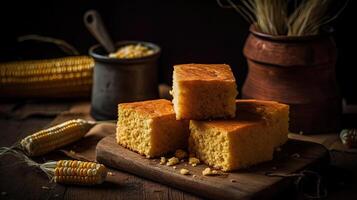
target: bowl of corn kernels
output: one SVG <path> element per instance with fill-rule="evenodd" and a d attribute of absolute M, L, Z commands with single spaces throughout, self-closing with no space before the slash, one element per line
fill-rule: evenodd
<path fill-rule="evenodd" d="M 152 43 L 140 41 L 123 41 L 116 43 L 116 51 L 111 53 L 107 53 L 101 45 L 96 45 L 91 48 L 89 52 L 91 56 L 95 59 L 99 59 L 101 60 L 105 59 L 107 60 L 111 60 L 115 62 L 126 61 L 133 61 L 131 62 L 137 61 L 157 58 L 160 55 L 161 51 L 160 47 L 157 45 Z"/>
<path fill-rule="evenodd" d="M 108 54 L 110 58 L 125 59 L 132 59 L 146 57 L 154 54 L 154 49 L 151 48 L 140 43 L 136 43 L 138 44 L 130 44 L 120 47 L 116 52 Z"/>
<path fill-rule="evenodd" d="M 92 93 L 91 106 L 91 113 L 94 118 L 98 120 L 115 119 L 117 118 L 117 107 L 118 103 L 137 101 L 141 101 L 145 100 L 158 98 L 158 83 L 157 76 L 158 61 L 161 51 L 159 46 L 152 43 L 139 41 L 121 41 L 116 44 L 116 51 L 108 54 L 101 45 L 96 45 L 90 48 L 89 53 L 95 60 L 95 65 L 94 69 Z"/>

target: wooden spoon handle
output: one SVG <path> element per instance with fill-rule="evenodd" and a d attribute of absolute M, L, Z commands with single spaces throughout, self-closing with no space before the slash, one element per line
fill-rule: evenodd
<path fill-rule="evenodd" d="M 109 54 L 115 51 L 115 48 L 112 40 L 109 35 L 100 15 L 97 11 L 93 10 L 88 10 L 84 15 L 84 22 L 87 28 L 90 32 L 106 50 Z"/>

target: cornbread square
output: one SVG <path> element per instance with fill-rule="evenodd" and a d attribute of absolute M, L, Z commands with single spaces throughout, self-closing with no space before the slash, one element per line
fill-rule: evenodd
<path fill-rule="evenodd" d="M 118 118 L 116 137 L 117 143 L 138 153 L 147 157 L 156 157 L 164 155 L 170 152 L 174 152 L 178 149 L 183 149 L 187 148 L 189 132 L 188 125 L 189 127 L 188 120 L 177 120 L 176 121 L 172 103 L 168 100 L 161 99 L 157 100 L 128 103 L 123 103 L 118 105 Z"/>
<path fill-rule="evenodd" d="M 262 162 L 272 160 L 274 149 L 287 141 L 288 129 L 288 124 L 289 106 L 275 102 L 254 100 L 237 100 L 237 115 L 234 119 L 226 120 L 199 121 L 195 120 L 190 120 L 190 127 L 189 148 L 191 153 L 195 153 L 200 160 L 213 167 L 225 171 L 230 171 L 251 166 Z"/>
<path fill-rule="evenodd" d="M 212 118 L 231 118 L 235 116 L 236 107 L 235 103 L 235 99 L 238 93 L 235 79 L 233 74 L 229 65 L 223 64 L 183 64 L 174 66 L 173 79 L 173 88 L 172 92 L 174 108 L 176 115 L 176 119 L 194 119 L 198 120 Z"/>
<path fill-rule="evenodd" d="M 240 100 L 237 100 L 237 113 L 243 113 L 247 112 L 256 115 L 261 116 L 272 129 L 271 137 L 274 147 L 278 147 L 285 143 L 288 139 L 289 119 L 289 106 L 285 104 L 280 103 L 273 101 L 269 101 L 249 99 L 244 99 Z"/>

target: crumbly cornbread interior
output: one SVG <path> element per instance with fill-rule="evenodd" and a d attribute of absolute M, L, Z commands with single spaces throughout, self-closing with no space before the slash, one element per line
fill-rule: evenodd
<path fill-rule="evenodd" d="M 227 120 L 218 120 L 206 121 L 190 120 L 190 131 L 189 146 L 190 152 L 195 153 L 198 158 L 210 166 L 227 171 L 245 168 L 264 161 L 272 160 L 274 149 L 287 141 L 288 127 L 288 114 L 289 109 L 287 105 L 281 104 L 276 102 L 253 100 L 237 100 L 237 114 L 236 118 Z"/>
<path fill-rule="evenodd" d="M 229 66 L 224 64 L 186 64 L 182 65 L 178 65 L 174 66 L 173 79 L 173 87 L 172 91 L 174 108 L 176 115 L 176 119 L 198 119 L 221 118 L 231 118 L 235 116 L 236 105 L 235 104 L 235 100 L 238 93 L 234 76 Z"/>
<path fill-rule="evenodd" d="M 187 148 L 187 144 L 189 132 L 188 127 L 188 121 L 184 120 L 176 120 L 171 101 L 161 99 L 157 100 L 145 101 L 139 102 L 118 104 L 118 118 L 116 139 L 118 144 L 137 152 L 148 157 L 157 157 L 174 151 L 181 148 Z"/>

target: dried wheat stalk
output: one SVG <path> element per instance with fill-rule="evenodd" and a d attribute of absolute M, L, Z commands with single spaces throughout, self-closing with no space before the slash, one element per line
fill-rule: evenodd
<path fill-rule="evenodd" d="M 347 0 L 343 6 L 333 15 L 329 15 L 330 7 L 332 0 L 296 0 L 292 1 L 284 0 L 240 0 L 238 4 L 232 1 L 234 0 L 227 0 L 224 5 L 221 0 L 217 0 L 217 3 L 223 8 L 233 8 L 239 13 L 250 23 L 255 24 L 258 31 L 272 35 L 302 36 L 311 35 L 317 35 L 322 25 L 324 25 L 330 22 L 336 18 L 346 6 L 349 0 Z M 289 3 L 293 3 L 295 5 L 293 10 L 289 15 L 288 10 Z"/>

